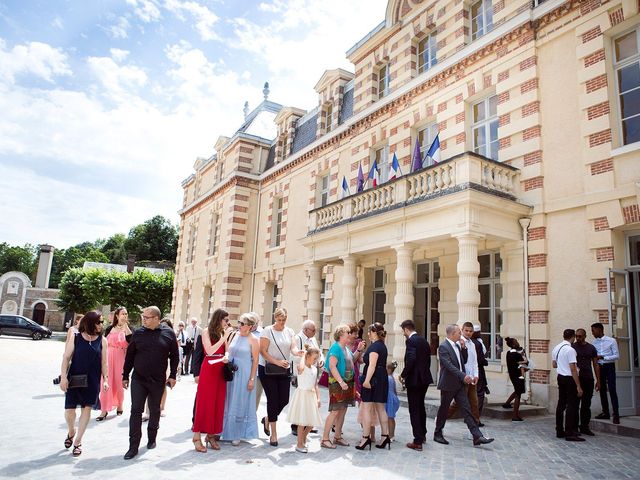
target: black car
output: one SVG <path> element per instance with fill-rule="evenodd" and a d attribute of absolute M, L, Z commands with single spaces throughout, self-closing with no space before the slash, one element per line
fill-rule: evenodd
<path fill-rule="evenodd" d="M 38 324 L 32 320 L 19 315 L 0 315 L 0 335 L 6 335 L 30 337 L 34 340 L 39 340 L 43 338 L 50 338 L 52 334 L 52 331 L 46 327 Z"/>

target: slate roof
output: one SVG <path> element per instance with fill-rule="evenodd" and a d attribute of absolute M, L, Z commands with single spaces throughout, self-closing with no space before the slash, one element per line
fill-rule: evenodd
<path fill-rule="evenodd" d="M 275 142 L 269 149 L 267 158 L 264 170 L 268 170 L 274 166 L 275 162 L 275 151 L 276 147 Z"/>
<path fill-rule="evenodd" d="M 318 114 L 316 110 L 315 114 L 307 118 L 303 117 L 303 123 L 298 124 L 293 141 L 292 150 L 292 154 L 301 150 L 313 142 L 316 138 Z"/>
<path fill-rule="evenodd" d="M 345 91 L 343 95 L 341 107 L 338 120 L 338 124 L 342 124 L 352 116 L 353 114 L 354 89 L 352 88 Z"/>

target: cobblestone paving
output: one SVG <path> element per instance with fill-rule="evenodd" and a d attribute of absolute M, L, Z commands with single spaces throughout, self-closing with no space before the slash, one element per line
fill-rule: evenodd
<path fill-rule="evenodd" d="M 166 417 L 161 419 L 157 449 L 145 451 L 146 433 L 143 433 L 143 445 L 137 458 L 127 462 L 122 457 L 128 446 L 128 397 L 123 417 L 115 417 L 112 413 L 104 423 L 95 423 L 96 411 L 83 440 L 83 454 L 76 459 L 62 446 L 67 431 L 63 416 L 63 394 L 50 382 L 59 372 L 63 343 L 55 340 L 37 341 L 0 336 L 0 374 L 3 381 L 0 396 L 0 478 L 56 479 L 67 478 L 128 478 L 137 480 L 191 478 L 311 479 L 320 478 L 326 480 L 342 476 L 348 479 L 403 479 L 407 478 L 486 479 L 516 478 L 537 479 L 606 479 L 639 478 L 640 440 L 601 434 L 582 443 L 570 443 L 554 438 L 553 418 L 547 417 L 529 420 L 516 425 L 504 420 L 486 420 L 485 436 L 495 436 L 496 441 L 488 446 L 473 447 L 465 426 L 460 420 L 448 422 L 444 434 L 451 444 L 447 446 L 434 443 L 432 438 L 434 419 L 429 419 L 428 441 L 424 452 L 415 452 L 403 447 L 411 439 L 408 412 L 404 408 L 398 413 L 396 439 L 390 451 L 359 452 L 352 447 L 339 447 L 335 450 L 320 449 L 318 435 L 311 435 L 309 455 L 294 452 L 295 437 L 291 436 L 284 415 L 279 425 L 280 447 L 270 447 L 261 431 L 261 439 L 235 447 L 223 442 L 221 451 L 200 454 L 194 451 L 191 443 L 190 420 L 195 388 L 192 377 L 183 377 L 168 397 Z M 345 437 L 353 446 L 360 436 L 355 409 L 350 409 L 347 419 Z M 265 412 L 264 396 L 259 411 L 259 419 Z M 326 409 L 326 392 L 324 392 L 323 413 Z"/>

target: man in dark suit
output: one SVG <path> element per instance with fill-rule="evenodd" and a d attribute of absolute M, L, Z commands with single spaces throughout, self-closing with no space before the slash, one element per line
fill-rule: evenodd
<path fill-rule="evenodd" d="M 479 377 L 477 385 L 478 409 L 480 416 L 482 413 L 485 399 L 485 395 L 490 394 L 486 376 L 485 367 L 488 366 L 488 362 L 486 358 L 486 349 L 481 339 L 481 329 L 480 325 L 475 325 L 472 341 L 476 348 L 477 360 L 479 373 Z M 483 428 L 484 424 L 481 421 L 478 426 Z"/>
<path fill-rule="evenodd" d="M 400 376 L 401 382 L 406 386 L 410 418 L 414 438 L 412 443 L 407 443 L 406 447 L 422 452 L 422 444 L 426 442 L 426 411 L 424 402 L 428 387 L 433 381 L 430 369 L 430 348 L 427 340 L 415 332 L 415 323 L 411 320 L 404 320 L 400 326 L 407 340 L 404 361 L 405 366 Z"/>
<path fill-rule="evenodd" d="M 203 347 L 202 342 L 202 337 L 201 335 L 197 337 L 191 359 L 192 363 L 192 367 L 191 371 L 193 375 L 195 383 L 198 384 L 201 367 L 203 361 L 205 356 Z M 196 400 L 194 397 L 194 402 L 192 420 L 192 424 L 193 424 L 195 417 Z"/>
<path fill-rule="evenodd" d="M 456 325 L 447 325 L 446 330 L 446 338 L 440 345 L 438 350 L 440 365 L 438 388 L 441 392 L 441 403 L 437 415 L 434 436 L 434 441 L 445 445 L 449 443 L 443 436 L 443 429 L 447 418 L 450 405 L 454 398 L 463 416 L 464 420 L 473 437 L 473 446 L 491 443 L 494 438 L 485 438 L 479 428 L 477 423 L 472 414 L 465 386 L 472 383 L 473 378 L 465 373 L 464 366 L 466 360 L 463 355 L 463 351 L 458 343 L 461 336 L 461 329 Z"/>

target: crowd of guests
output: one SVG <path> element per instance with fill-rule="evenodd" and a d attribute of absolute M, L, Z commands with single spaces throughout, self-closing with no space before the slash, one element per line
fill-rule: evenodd
<path fill-rule="evenodd" d="M 332 332 L 334 341 L 324 356 L 316 339 L 316 324 L 308 319 L 297 334 L 287 324 L 287 310 L 279 307 L 274 313 L 274 324 L 263 327 L 257 313 L 243 313 L 232 328 L 227 311 L 216 309 L 203 330 L 194 317 L 187 328 L 180 321 L 175 331 L 169 319 L 162 319 L 159 308 L 151 306 L 142 310 L 142 328 L 130 330 L 127 309 L 118 307 L 104 332 L 101 312 L 88 312 L 69 330 L 61 368 L 60 387 L 65 393 L 65 418 L 69 429 L 64 444 L 76 457 L 82 453 L 82 440 L 93 408 L 101 411 L 96 421 L 104 421 L 112 411 L 122 416 L 125 390 L 131 389 L 131 412 L 129 420 L 129 447 L 124 459 L 137 456 L 142 437 L 142 421 L 147 419 L 147 449 L 154 449 L 168 388 L 174 388 L 177 376 L 192 374 L 197 387 L 192 418 L 193 445 L 197 452 L 220 449 L 220 440 L 234 444 L 258 438 L 259 426 L 274 447 L 279 445 L 277 421 L 288 405 L 288 420 L 297 439 L 295 451 L 308 453 L 308 433 L 321 431 L 320 446 L 327 449 L 351 446 L 342 433 L 348 407 L 357 407 L 362 433 L 355 449 L 390 449 L 395 435 L 395 417 L 400 405 L 394 373 L 397 363 L 388 361 L 385 326 L 379 323 L 340 325 Z M 615 340 L 603 335 L 603 324 L 592 324 L 595 346 L 587 343 L 584 329 L 564 331 L 565 340 L 553 350 L 553 362 L 558 371 L 559 400 L 556 415 L 558 437 L 581 442 L 581 434 L 594 435 L 589 428 L 591 399 L 594 389 L 601 392 L 603 411 L 597 418 L 608 418 L 607 386 L 611 395 L 614 424 L 619 422 L 614 363 L 618 356 Z M 446 326 L 446 339 L 438 346 L 440 400 L 433 440 L 448 445 L 443 433 L 446 420 L 457 412 L 461 413 L 476 446 L 493 442 L 481 433 L 481 414 L 488 389 L 485 371 L 486 351 L 478 326 L 468 323 Z M 405 320 L 400 326 L 406 339 L 404 367 L 398 378 L 407 396 L 413 440 L 405 446 L 421 452 L 427 436 L 425 398 L 429 385 L 434 382 L 430 370 L 431 348 L 425 338 L 417 333 L 413 320 Z M 525 375 L 531 364 L 516 338 L 506 338 L 508 371 L 514 390 L 502 407 L 513 409 L 512 421 L 520 421 L 520 399 L 525 390 Z M 322 409 L 318 384 L 327 385 L 329 404 Z M 266 397 L 267 414 L 258 421 L 257 411 L 263 391 Z M 77 407 L 81 414 L 76 426 Z M 291 386 L 296 388 L 290 399 Z"/>

